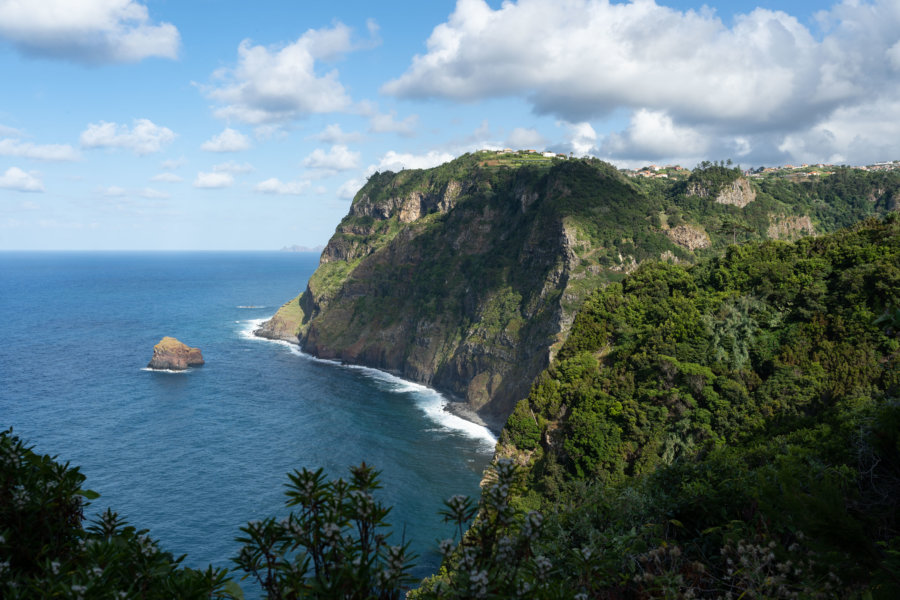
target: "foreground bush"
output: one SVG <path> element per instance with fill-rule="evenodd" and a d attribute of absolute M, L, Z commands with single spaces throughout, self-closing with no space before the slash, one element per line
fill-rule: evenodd
<path fill-rule="evenodd" d="M 56 462 L 55 457 L 38 455 L 9 429 L 0 433 L 0 597 L 5 599 L 46 598 L 103 599 L 136 598 L 161 600 L 242 597 L 240 591 L 227 577 L 227 570 L 209 568 L 203 572 L 180 566 L 184 556 L 177 558 L 159 548 L 157 542 L 147 535 L 147 530 L 136 530 L 110 509 L 84 527 L 84 511 L 89 501 L 100 495 L 81 487 L 85 479 L 78 468 Z"/>

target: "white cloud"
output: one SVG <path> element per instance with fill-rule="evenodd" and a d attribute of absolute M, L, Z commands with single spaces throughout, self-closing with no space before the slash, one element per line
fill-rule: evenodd
<path fill-rule="evenodd" d="M 454 155 L 446 152 L 432 151 L 422 155 L 416 155 L 408 153 L 399 153 L 395 151 L 388 151 L 380 160 L 379 165 L 369 168 L 369 172 L 380 171 L 399 171 L 405 169 L 425 169 L 434 167 L 454 159 Z"/>
<path fill-rule="evenodd" d="M 539 132 L 534 129 L 530 129 L 518 127 L 512 130 L 506 140 L 506 146 L 513 149 L 536 149 L 543 148 L 546 144 L 546 140 Z"/>
<path fill-rule="evenodd" d="M 0 155 L 5 156 L 10 156 L 47 161 L 74 161 L 79 159 L 80 155 L 75 149 L 68 145 L 57 144 L 43 145 L 39 145 L 28 142 L 22 142 L 15 139 L 7 138 L 5 139 L 0 139 Z"/>
<path fill-rule="evenodd" d="M 156 175 L 151 178 L 151 181 L 157 182 L 174 183 L 178 183 L 183 181 L 182 177 L 176 174 L 168 172 L 164 172 Z"/>
<path fill-rule="evenodd" d="M 883 99 L 852 107 L 842 108 L 816 126 L 806 131 L 786 135 L 778 149 L 799 162 L 813 163 L 822 162 L 837 164 L 869 164 L 883 160 L 894 160 L 900 158 L 900 149 L 896 143 L 900 138 L 900 99 Z"/>
<path fill-rule="evenodd" d="M 206 151 L 215 152 L 234 152 L 246 150 L 250 148 L 250 141 L 248 137 L 238 131 L 230 128 L 226 128 L 219 134 L 214 136 L 202 144 L 201 148 Z"/>
<path fill-rule="evenodd" d="M 38 1 L 0 0 L 0 37 L 5 38 L 21 51 L 28 54 L 89 63 L 134 62 L 153 56 L 173 59 L 177 57 L 180 40 L 178 29 L 170 23 L 152 24 L 146 6 L 133 0 L 42 0 Z"/>
<path fill-rule="evenodd" d="M 104 147 L 128 149 L 140 155 L 161 151 L 164 146 L 174 141 L 176 136 L 173 131 L 165 127 L 159 126 L 147 119 L 136 119 L 131 130 L 127 126 L 110 122 L 90 123 L 80 137 L 80 144 L 86 148 L 100 148 Z"/>
<path fill-rule="evenodd" d="M 383 114 L 379 113 L 373 114 L 370 118 L 370 126 L 369 130 L 374 133 L 396 133 L 402 136 L 411 137 L 415 135 L 418 122 L 418 115 L 411 115 L 400 121 L 396 121 L 396 112 L 392 111 L 389 113 Z"/>
<path fill-rule="evenodd" d="M 357 179 L 355 178 L 347 181 L 338 188 L 337 193 L 338 197 L 344 199 L 352 199 L 365 183 L 365 180 Z"/>
<path fill-rule="evenodd" d="M 581 122 L 579 123 L 563 123 L 568 130 L 567 139 L 571 152 L 580 157 L 591 153 L 595 148 L 598 138 L 597 134 L 589 122 Z"/>
<path fill-rule="evenodd" d="M 43 192 L 44 188 L 43 183 L 34 172 L 28 173 L 16 167 L 11 167 L 2 175 L 0 175 L 0 188 L 14 190 L 24 192 Z"/>
<path fill-rule="evenodd" d="M 675 136 L 686 133 L 689 147 L 678 152 L 732 149 L 757 158 L 784 158 L 779 148 L 797 148 L 796 143 L 782 144 L 785 136 L 814 134 L 847 113 L 870 113 L 866 106 L 883 105 L 900 96 L 900 11 L 895 0 L 844 0 L 819 13 L 821 32 L 816 35 L 787 12 L 758 8 L 726 24 L 710 9 L 682 11 L 658 5 L 654 0 L 612 3 L 605 0 L 524 0 L 504 2 L 495 10 L 484 0 L 458 0 L 450 18 L 431 32 L 425 53 L 415 57 L 405 73 L 382 87 L 383 92 L 406 98 L 444 98 L 461 102 L 503 97 L 525 98 L 537 114 L 554 114 L 565 122 L 577 123 L 623 111 L 632 115 L 628 129 L 607 141 L 606 148 L 630 152 L 671 152 Z M 900 153 L 900 139 L 884 149 L 892 156 Z M 648 140 L 644 134 L 655 130 L 664 140 Z M 836 134 L 837 144 L 853 143 Z"/>
<path fill-rule="evenodd" d="M 250 173 L 255 170 L 253 166 L 248 163 L 238 163 L 234 161 L 226 161 L 228 162 L 216 164 L 212 168 L 213 172 L 223 172 L 233 174 L 233 175 Z"/>
<path fill-rule="evenodd" d="M 303 166 L 314 169 L 319 169 L 327 171 L 341 171 L 357 168 L 361 153 L 349 150 L 345 145 L 333 145 L 328 152 L 321 149 L 316 149 L 302 161 Z"/>
<path fill-rule="evenodd" d="M 234 69 L 219 70 L 212 76 L 222 82 L 207 91 L 207 95 L 221 105 L 214 112 L 218 118 L 233 119 L 255 125 L 286 122 L 312 114 L 344 111 L 352 104 L 334 69 L 322 74 L 317 72 L 317 62 L 334 59 L 354 49 L 349 28 L 339 22 L 332 27 L 318 30 L 310 29 L 294 42 L 280 47 L 266 47 L 252 44 L 249 40 L 242 41 L 238 48 L 238 63 Z"/>
<path fill-rule="evenodd" d="M 345 144 L 359 142 L 363 140 L 365 136 L 358 132 L 344 132 L 339 124 L 330 124 L 322 131 L 317 134 L 310 136 L 310 139 L 332 144 Z"/>
<path fill-rule="evenodd" d="M 814 55 L 816 44 L 810 33 L 788 14 L 760 9 L 738 18 L 733 29 L 727 29 L 713 13 L 681 12 L 646 1 L 615 5 L 602 0 L 535 0 L 505 3 L 494 11 L 482 0 L 460 0 L 448 22 L 436 27 L 428 41 L 428 54 L 416 57 L 406 74 L 384 86 L 385 92 L 406 97 L 444 97 L 462 100 L 525 94 L 538 112 L 553 113 L 573 122 L 600 115 L 619 105 L 674 110 L 687 115 L 736 120 L 768 121 L 779 116 L 787 105 L 800 99 L 797 76 L 817 67 Z"/>
<path fill-rule="evenodd" d="M 642 158 L 655 159 L 676 156 L 690 156 L 702 158 L 709 149 L 709 139 L 701 133 L 688 127 L 676 125 L 668 114 L 662 111 L 651 111 L 642 108 L 632 116 L 630 124 L 624 133 L 611 135 L 603 145 L 602 152 L 622 158 Z"/>
<path fill-rule="evenodd" d="M 283 182 L 276 178 L 271 178 L 259 183 L 254 187 L 255 191 L 268 194 L 281 195 L 299 195 L 311 184 L 307 181 L 303 181 Z"/>
<path fill-rule="evenodd" d="M 198 172 L 197 176 L 193 184 L 195 188 L 214 189 L 226 188 L 232 186 L 234 182 L 234 178 L 231 174 L 222 172 Z"/>

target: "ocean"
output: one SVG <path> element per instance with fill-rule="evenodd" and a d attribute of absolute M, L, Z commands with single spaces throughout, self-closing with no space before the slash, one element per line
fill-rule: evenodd
<path fill-rule="evenodd" d="M 251 329 L 303 289 L 318 262 L 318 254 L 278 252 L 102 253 L 74 252 L 0 252 L 0 311 L 3 321 L 0 349 L 0 428 L 9 428 L 41 452 L 78 466 L 87 477 L 86 487 L 102 494 L 88 509 L 89 517 L 110 507 L 139 528 L 148 528 L 164 549 L 177 555 L 186 554 L 185 565 L 229 567 L 240 546 L 233 540 L 248 521 L 286 513 L 283 490 L 289 471 L 322 467 L 331 478 L 347 476 L 349 466 L 365 461 L 382 472 L 381 500 L 394 507 L 389 517 L 397 540 L 402 533 L 419 556 L 414 574 L 422 578 L 438 568 L 437 540 L 452 536 L 453 529 L 437 515 L 442 500 L 454 494 L 477 495 L 481 476 L 491 457 L 495 440 L 489 431 L 444 412 L 445 399 L 438 392 L 375 370 L 313 359 L 293 345 L 254 338 Z M 207 365 L 179 373 L 146 370 L 154 345 L 166 334 L 201 349 Z M 250 599 L 259 593 L 245 584 Z"/>

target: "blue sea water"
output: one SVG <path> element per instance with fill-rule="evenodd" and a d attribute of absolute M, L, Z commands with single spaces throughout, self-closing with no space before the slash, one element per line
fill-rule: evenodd
<path fill-rule="evenodd" d="M 394 507 L 389 519 L 398 537 L 403 531 L 419 555 L 415 576 L 424 577 L 439 566 L 436 540 L 452 536 L 453 529 L 440 521 L 441 500 L 458 493 L 476 495 L 481 474 L 490 459 L 494 440 L 488 431 L 443 412 L 444 399 L 437 392 L 374 370 L 350 367 L 313 359 L 289 345 L 252 337 L 251 328 L 304 288 L 317 263 L 317 255 L 302 253 L 44 253 L 0 252 L 0 428 L 11 427 L 38 450 L 81 467 L 87 487 L 102 493 L 89 509 L 95 513 L 111 507 L 139 528 L 147 528 L 173 555 L 187 554 L 185 565 L 229 567 L 240 546 L 233 540 L 247 521 L 285 513 L 283 493 L 288 471 L 322 467 L 331 477 L 346 476 L 348 467 L 365 461 L 382 471 L 381 500 Z M 178 374 L 145 370 L 155 344 L 167 334 L 201 349 L 207 365 Z"/>

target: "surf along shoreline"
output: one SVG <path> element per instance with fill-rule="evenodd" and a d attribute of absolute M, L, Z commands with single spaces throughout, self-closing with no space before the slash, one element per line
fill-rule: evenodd
<path fill-rule="evenodd" d="M 389 378 L 408 386 L 434 394 L 440 401 L 440 410 L 447 415 L 464 422 L 455 424 L 449 419 L 440 419 L 419 403 L 419 408 L 425 412 L 427 417 L 441 426 L 458 431 L 468 436 L 485 442 L 490 441 L 494 447 L 499 439 L 499 431 L 491 427 L 484 421 L 461 400 L 446 392 L 429 387 L 423 384 L 405 379 L 396 373 L 364 365 L 332 359 L 322 359 L 303 351 L 298 341 L 259 335 L 263 324 L 273 317 L 248 320 L 246 328 L 241 331 L 244 338 L 281 344 L 291 349 L 293 353 L 302 358 L 341 367 L 366 371 L 380 378 Z"/>

